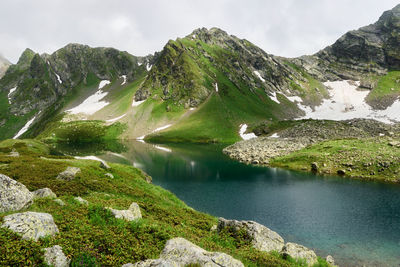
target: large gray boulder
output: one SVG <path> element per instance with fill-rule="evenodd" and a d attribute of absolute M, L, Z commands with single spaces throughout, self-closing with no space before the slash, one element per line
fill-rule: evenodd
<path fill-rule="evenodd" d="M 64 254 L 61 247 L 59 245 L 55 245 L 55 246 L 49 248 L 45 248 L 44 260 L 47 265 L 57 267 L 68 267 L 70 263 L 70 261 Z"/>
<path fill-rule="evenodd" d="M 242 229 L 246 230 L 247 233 L 251 239 L 251 242 L 254 248 L 258 250 L 267 252 L 274 251 L 280 252 L 284 246 L 284 240 L 279 234 L 260 224 L 256 222 L 252 221 L 247 221 L 227 220 L 223 218 L 219 218 L 217 229 L 218 233 L 219 232 L 228 227 L 234 231 L 239 231 Z"/>
<path fill-rule="evenodd" d="M 284 257 L 288 255 L 293 258 L 296 259 L 304 259 L 309 266 L 312 266 L 313 264 L 317 263 L 317 256 L 314 251 L 303 246 L 295 243 L 291 243 L 289 242 L 287 243 L 286 243 L 281 252 Z"/>
<path fill-rule="evenodd" d="M 57 196 L 51 189 L 47 188 L 41 188 L 43 189 L 39 189 L 33 192 L 34 196 L 34 198 L 57 198 Z"/>
<path fill-rule="evenodd" d="M 76 167 L 67 167 L 67 169 L 59 174 L 57 177 L 57 179 L 69 181 L 74 179 L 76 176 L 81 170 L 80 168 Z"/>
<path fill-rule="evenodd" d="M 39 238 L 44 237 L 50 235 L 54 235 L 59 232 L 57 225 L 54 222 L 52 215 L 47 213 L 29 212 L 23 212 L 9 215 L 4 217 L 4 222 L 1 227 L 9 229 L 21 235 L 23 239 L 33 240 L 37 241 Z"/>
<path fill-rule="evenodd" d="M 22 184 L 12 179 L 5 175 L 0 174 L 0 212 L 17 211 L 28 207 L 32 204 L 33 200 L 33 194 Z"/>
<path fill-rule="evenodd" d="M 130 266 L 139 267 L 156 267 L 154 266 L 163 267 L 169 267 L 174 266 L 181 267 L 193 264 L 197 264 L 201 266 L 214 267 L 243 267 L 244 265 L 239 261 L 228 255 L 224 253 L 216 252 L 209 252 L 195 245 L 187 240 L 183 238 L 175 238 L 168 241 L 167 242 L 161 254 L 159 259 L 149 260 L 144 261 L 136 263 L 131 265 L 127 264 L 126 267 Z"/>
<path fill-rule="evenodd" d="M 131 221 L 136 220 L 142 218 L 141 212 L 138 204 L 134 202 L 130 205 L 130 206 L 128 210 L 120 210 L 109 208 L 106 209 L 110 210 L 115 217 L 115 218 L 119 219 L 123 219 L 127 221 Z"/>

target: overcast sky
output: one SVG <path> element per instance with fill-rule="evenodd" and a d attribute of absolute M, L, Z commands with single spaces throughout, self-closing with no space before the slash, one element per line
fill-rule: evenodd
<path fill-rule="evenodd" d="M 145 55 L 161 50 L 168 40 L 188 35 L 197 27 L 218 27 L 238 37 L 247 39 L 271 54 L 291 57 L 314 53 L 333 42 L 347 31 L 375 22 L 384 11 L 393 8 L 400 0 L 129 0 L 0 0 L 0 53 L 14 63 L 18 60 L 19 56 L 26 47 L 40 53 L 51 53 L 71 42 L 87 44 L 91 46 L 108 46 L 127 51 L 135 55 Z"/>

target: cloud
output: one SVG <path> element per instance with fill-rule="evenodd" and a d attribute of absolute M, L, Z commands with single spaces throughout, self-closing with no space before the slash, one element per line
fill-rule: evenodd
<path fill-rule="evenodd" d="M 229 33 L 253 42 L 269 53 L 288 57 L 314 53 L 332 43 L 345 32 L 375 22 L 384 11 L 392 8 L 397 4 L 397 0 L 313 0 L 253 0 L 249 1 L 235 0 L 176 0 L 172 1 L 162 0 L 141 1 L 137 0 L 100 0 L 96 1 L 92 0 L 2 0 L 0 4 L 0 40 L 0 53 L 15 63 L 23 50 L 28 47 L 40 53 L 51 53 L 71 42 L 87 44 L 91 46 L 108 46 L 127 51 L 135 55 L 144 55 L 161 50 L 167 40 L 185 36 L 200 27 L 220 27 Z"/>

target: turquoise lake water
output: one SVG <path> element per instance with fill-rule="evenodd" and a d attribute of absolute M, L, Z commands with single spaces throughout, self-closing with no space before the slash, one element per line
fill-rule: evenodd
<path fill-rule="evenodd" d="M 113 153 L 105 153 L 99 157 L 109 161 L 130 164 L 140 168 L 153 177 L 153 183 L 173 192 L 190 206 L 198 210 L 229 219 L 246 220 L 254 220 L 277 232 L 287 241 L 299 243 L 313 249 L 322 257 L 331 254 L 340 266 L 400 266 L 400 186 L 375 182 L 367 182 L 337 177 L 322 177 L 311 174 L 294 172 L 278 169 L 248 166 L 231 160 L 221 152 L 222 147 L 218 145 L 161 145 L 157 146 L 134 141 L 127 144 L 127 151 L 119 154 Z"/>

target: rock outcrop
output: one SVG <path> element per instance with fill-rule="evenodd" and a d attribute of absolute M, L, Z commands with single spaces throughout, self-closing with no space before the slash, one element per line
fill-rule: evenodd
<path fill-rule="evenodd" d="M 140 267 L 169 266 L 181 266 L 196 265 L 214 267 L 240 267 L 244 266 L 241 262 L 228 255 L 224 253 L 216 252 L 209 252 L 199 247 L 194 244 L 183 238 L 175 238 L 168 241 L 167 242 L 161 254 L 159 259 L 149 260 L 144 261 L 133 264 L 127 264 L 123 266 L 127 267 L 129 266 Z"/>
<path fill-rule="evenodd" d="M 52 215 L 47 213 L 29 212 L 23 212 L 9 215 L 4 217 L 4 221 L 1 227 L 9 229 L 21 235 L 23 239 L 33 240 L 37 241 L 39 238 L 44 237 L 50 235 L 54 235 L 59 232 L 57 225 L 54 222 Z"/>
<path fill-rule="evenodd" d="M 133 221 L 142 218 L 142 217 L 139 205 L 137 203 L 133 202 L 127 210 L 120 210 L 109 208 L 106 209 L 110 210 L 113 215 L 118 219 L 123 219 L 127 221 Z"/>
<path fill-rule="evenodd" d="M 0 174 L 0 212 L 17 211 L 30 206 L 32 204 L 34 195 L 22 184 L 12 179 L 5 175 Z"/>
<path fill-rule="evenodd" d="M 284 240 L 279 234 L 260 224 L 256 222 L 252 221 L 247 221 L 227 220 L 223 218 L 219 218 L 217 229 L 218 233 L 224 229 L 228 228 L 228 230 L 237 231 L 244 229 L 247 233 L 251 240 L 253 247 L 258 250 L 267 252 L 274 251 L 280 252 L 284 246 Z"/>
<path fill-rule="evenodd" d="M 51 189 L 47 188 L 41 188 L 43 189 L 39 189 L 33 192 L 34 196 L 34 198 L 57 198 L 57 196 Z"/>
<path fill-rule="evenodd" d="M 57 267 L 68 267 L 70 263 L 70 261 L 64 254 L 61 247 L 59 245 L 55 245 L 55 246 L 49 248 L 45 248 L 44 259 L 45 263 L 50 266 Z"/>
<path fill-rule="evenodd" d="M 67 167 L 67 169 L 59 174 L 57 177 L 57 179 L 69 181 L 74 179 L 76 176 L 81 170 L 80 168 L 76 167 Z"/>
<path fill-rule="evenodd" d="M 287 243 L 286 243 L 281 252 L 284 257 L 288 255 L 293 258 L 296 259 L 301 259 L 305 260 L 308 265 L 311 266 L 316 263 L 317 263 L 317 256 L 314 251 L 307 248 L 301 245 L 295 243 L 291 243 L 289 242 Z"/>

